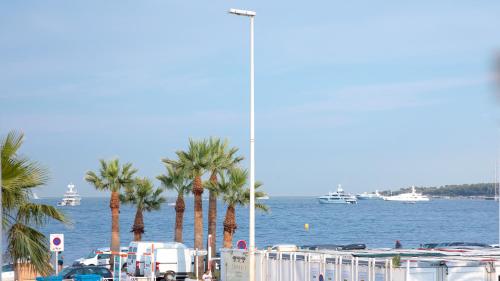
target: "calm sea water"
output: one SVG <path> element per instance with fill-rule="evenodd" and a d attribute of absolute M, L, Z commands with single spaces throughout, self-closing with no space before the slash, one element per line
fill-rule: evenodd
<path fill-rule="evenodd" d="M 269 213 L 256 212 L 256 242 L 258 247 L 282 243 L 290 243 L 299 245 L 316 244 L 328 244 L 365 243 L 369 247 L 393 247 L 395 239 L 401 240 L 404 247 L 416 247 L 421 243 L 459 241 L 498 243 L 498 203 L 493 201 L 475 200 L 434 200 L 429 202 L 413 204 L 405 204 L 398 202 L 372 201 L 361 201 L 356 205 L 320 205 L 313 197 L 276 197 L 264 201 L 271 209 Z M 94 248 L 110 246 L 110 219 L 109 198 L 83 198 L 81 207 L 59 207 L 71 218 L 73 225 L 69 227 L 51 223 L 42 230 L 46 233 L 65 233 L 65 260 L 69 262 L 85 255 Z M 146 232 L 142 240 L 173 241 L 175 213 L 174 207 L 165 204 L 160 211 L 145 214 L 145 222 Z M 132 207 L 122 206 L 120 217 L 122 245 L 128 245 L 132 237 L 130 231 L 135 212 Z M 193 198 L 187 198 L 186 205 L 184 235 L 185 243 L 191 247 L 193 243 Z M 248 231 L 248 210 L 240 207 L 237 211 L 238 228 L 234 240 L 247 239 Z M 218 212 L 218 244 L 220 245 L 222 234 L 222 223 L 226 207 L 219 201 Z M 55 205 L 59 199 L 42 199 L 44 203 Z M 205 214 L 208 208 L 208 201 L 203 201 Z M 310 224 L 309 232 L 304 229 L 304 223 Z"/>

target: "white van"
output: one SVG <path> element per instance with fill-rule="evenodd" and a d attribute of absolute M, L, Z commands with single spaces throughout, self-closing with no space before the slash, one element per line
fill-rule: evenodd
<path fill-rule="evenodd" d="M 192 251 L 183 244 L 181 243 L 174 242 L 170 243 L 166 243 L 163 247 L 155 249 L 153 254 L 145 255 L 144 258 L 144 276 L 149 277 L 162 278 L 168 281 L 178 279 L 182 280 L 188 277 L 188 272 L 193 272 L 192 259 Z"/>
<path fill-rule="evenodd" d="M 165 243 L 161 242 L 143 241 L 132 241 L 129 245 L 128 251 L 127 266 L 127 274 L 131 276 L 144 276 L 144 253 L 151 252 L 151 248 L 161 248 Z"/>
<path fill-rule="evenodd" d="M 80 258 L 76 260 L 73 264 L 74 265 L 83 265 L 94 266 L 92 265 L 99 266 L 105 266 L 109 269 L 110 260 L 109 260 L 111 255 L 110 253 L 110 249 L 111 248 L 108 247 L 104 248 L 100 248 L 93 250 L 84 258 Z M 126 252 L 128 251 L 128 247 L 120 247 L 120 251 L 122 252 Z M 126 258 L 122 258 L 122 267 L 127 262 Z"/>

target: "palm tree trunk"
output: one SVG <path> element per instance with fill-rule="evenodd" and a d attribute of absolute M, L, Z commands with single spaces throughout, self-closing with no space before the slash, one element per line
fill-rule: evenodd
<path fill-rule="evenodd" d="M 216 193 L 211 190 L 210 189 L 209 196 L 209 201 L 208 224 L 208 235 L 211 235 L 210 248 L 211 246 L 211 256 L 215 258 L 216 250 L 216 233 L 217 211 L 217 197 Z M 217 175 L 216 173 L 212 173 L 210 177 L 210 181 L 213 186 L 216 186 L 217 182 Z"/>
<path fill-rule="evenodd" d="M 134 241 L 141 241 L 142 239 L 142 235 L 144 232 L 144 226 L 143 213 L 141 209 L 142 208 L 137 208 L 135 217 L 134 222 L 134 224 L 132 228 L 132 232 L 134 233 Z"/>
<path fill-rule="evenodd" d="M 224 248 L 232 248 L 232 245 L 233 235 L 237 227 L 236 222 L 235 210 L 234 206 L 230 205 L 227 208 L 226 214 L 224 222 Z"/>
<path fill-rule="evenodd" d="M 119 252 L 120 248 L 120 244 L 119 221 L 119 207 L 120 209 L 119 193 L 113 190 L 111 194 L 110 205 L 112 219 L 111 234 L 111 251 L 114 252 Z M 110 263 L 111 268 L 113 268 L 114 260 L 114 256 L 112 255 L 111 254 Z"/>
<path fill-rule="evenodd" d="M 19 280 L 19 281 L 35 279 L 38 274 L 37 273 L 33 266 L 28 262 L 19 262 L 14 264 L 14 280 Z"/>
<path fill-rule="evenodd" d="M 202 198 L 203 188 L 202 183 L 201 176 L 196 176 L 194 180 L 193 186 L 194 202 L 194 248 L 199 250 L 203 249 L 203 221 L 202 202 Z M 204 272 L 203 256 L 197 257 L 198 261 L 198 272 Z"/>
<path fill-rule="evenodd" d="M 181 194 L 177 197 L 175 209 L 176 213 L 175 228 L 175 241 L 181 243 L 183 243 L 183 222 L 185 207 L 185 203 L 182 194 Z"/>

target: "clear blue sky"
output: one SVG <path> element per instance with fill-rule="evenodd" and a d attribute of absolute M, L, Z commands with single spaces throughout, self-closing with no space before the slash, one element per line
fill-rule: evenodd
<path fill-rule="evenodd" d="M 256 175 L 271 195 L 320 195 L 342 183 L 347 191 L 357 192 L 414 185 L 436 185 L 493 181 L 497 142 L 497 105 L 493 96 L 492 61 L 500 46 L 500 1 L 347 1 L 1 1 L 0 7 L 0 127 L 2 136 L 12 129 L 25 132 L 26 140 L 23 152 L 47 166 L 51 172 L 51 183 L 38 193 L 42 196 L 60 196 L 68 182 L 73 181 L 84 196 L 100 196 L 83 179 L 85 171 L 98 169 L 98 159 L 116 157 L 133 162 L 143 176 L 153 177 L 164 171 L 160 158 L 173 156 L 175 150 L 185 148 L 189 137 L 198 138 L 217 136 L 228 138 L 246 157 L 248 153 L 248 19 L 227 15 L 227 8 L 256 9 Z"/>

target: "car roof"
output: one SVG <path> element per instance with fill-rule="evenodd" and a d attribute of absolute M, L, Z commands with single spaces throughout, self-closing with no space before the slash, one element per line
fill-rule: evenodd
<path fill-rule="evenodd" d="M 72 268 L 76 268 L 74 269 L 79 268 L 101 268 L 109 270 L 109 269 L 103 266 L 89 265 L 83 265 L 79 264 L 77 265 L 73 265 L 69 267 Z"/>

